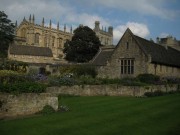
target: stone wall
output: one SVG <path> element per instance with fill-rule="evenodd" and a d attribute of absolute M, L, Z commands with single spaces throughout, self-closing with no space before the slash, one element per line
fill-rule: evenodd
<path fill-rule="evenodd" d="M 167 86 L 163 85 L 147 86 L 122 86 L 115 84 L 111 85 L 91 85 L 77 86 L 79 85 L 68 87 L 70 86 L 52 87 L 47 88 L 47 92 L 49 93 L 53 93 L 58 95 L 61 94 L 65 94 L 83 96 L 143 96 L 145 92 L 149 92 L 158 90 L 165 91 L 175 91 L 178 89 L 178 85 L 171 85 Z"/>
<path fill-rule="evenodd" d="M 26 115 L 33 114 L 42 110 L 45 105 L 49 105 L 53 107 L 56 111 L 58 108 L 58 97 L 53 94 L 45 93 L 37 94 L 33 93 L 29 93 L 23 94 L 15 95 L 0 93 L 0 118 L 10 117 L 22 115 Z"/>

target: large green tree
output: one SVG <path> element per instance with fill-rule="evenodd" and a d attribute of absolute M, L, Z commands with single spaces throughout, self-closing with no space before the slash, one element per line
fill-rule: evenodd
<path fill-rule="evenodd" d="M 14 25 L 8 17 L 3 11 L 0 11 L 0 57 L 5 56 L 7 56 L 7 51 L 10 43 L 13 42 L 14 36 L 15 27 Z"/>
<path fill-rule="evenodd" d="M 79 26 L 78 28 L 74 30 L 74 34 L 71 41 L 67 41 L 64 46 L 64 50 L 63 50 L 66 56 L 65 57 L 68 61 L 79 62 L 87 62 L 91 60 L 95 55 L 98 51 L 101 44 L 98 37 L 96 35 L 94 31 L 87 26 Z"/>

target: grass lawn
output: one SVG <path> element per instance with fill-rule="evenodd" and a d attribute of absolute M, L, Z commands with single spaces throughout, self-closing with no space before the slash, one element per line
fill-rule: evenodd
<path fill-rule="evenodd" d="M 62 105 L 67 105 L 71 110 L 68 112 L 58 112 L 53 114 L 37 116 L 12 120 L 0 120 L 0 135 L 180 135 L 180 94 L 173 94 L 159 97 L 147 98 L 123 97 L 107 97 L 109 96 L 101 97 L 65 97 L 61 98 L 60 103 Z"/>

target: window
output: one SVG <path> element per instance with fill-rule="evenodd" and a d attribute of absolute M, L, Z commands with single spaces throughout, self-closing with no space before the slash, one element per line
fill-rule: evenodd
<path fill-rule="evenodd" d="M 21 37 L 25 38 L 26 36 L 26 29 L 24 27 L 21 31 Z"/>
<path fill-rule="evenodd" d="M 38 44 L 39 44 L 39 38 L 40 34 L 38 33 L 36 33 L 35 36 L 35 43 Z"/>
<path fill-rule="evenodd" d="M 134 59 L 121 59 L 121 67 L 120 65 L 121 69 L 121 74 L 134 74 Z"/>
<path fill-rule="evenodd" d="M 126 42 L 126 49 L 129 49 L 129 42 Z"/>
<path fill-rule="evenodd" d="M 44 43 L 45 47 L 49 47 L 48 46 L 47 34 L 44 38 Z"/>
<path fill-rule="evenodd" d="M 52 45 L 54 48 L 55 44 L 55 37 L 53 35 L 52 40 Z"/>
<path fill-rule="evenodd" d="M 63 42 L 62 38 L 58 38 L 57 46 L 58 48 L 62 48 L 62 40 Z"/>

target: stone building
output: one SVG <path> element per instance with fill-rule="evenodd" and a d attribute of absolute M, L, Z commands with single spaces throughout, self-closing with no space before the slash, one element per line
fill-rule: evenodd
<path fill-rule="evenodd" d="M 169 46 L 176 49 L 180 51 L 180 41 L 176 40 L 177 39 L 172 37 L 172 36 L 168 36 L 165 38 L 161 38 L 157 37 L 156 41 L 157 40 L 156 42 L 158 42 L 156 43 L 166 46 L 164 47 Z"/>
<path fill-rule="evenodd" d="M 67 32 L 66 29 L 66 24 L 64 27 L 64 31 L 60 30 L 59 23 L 58 21 L 57 26 L 57 28 L 52 28 L 52 24 L 50 19 L 49 27 L 46 27 L 45 24 L 44 18 L 42 19 L 42 23 L 41 25 L 37 24 L 35 24 L 35 18 L 33 14 L 32 19 L 30 14 L 29 21 L 28 21 L 24 18 L 22 22 L 20 24 L 16 29 L 16 35 L 15 44 L 18 45 L 23 45 L 41 47 L 46 47 L 51 49 L 53 54 L 53 58 L 56 59 L 62 59 L 63 55 L 63 51 L 64 44 L 66 41 L 67 40 L 71 40 L 72 36 L 73 36 L 72 31 L 72 26 L 70 32 Z"/>
<path fill-rule="evenodd" d="M 29 51 L 30 50 L 34 50 L 36 46 L 40 52 L 40 48 L 49 48 L 52 52 L 54 61 L 55 60 L 59 60 L 59 62 L 67 62 L 62 58 L 64 58 L 63 47 L 64 49 L 64 44 L 67 40 L 71 40 L 73 35 L 72 28 L 71 26 L 70 31 L 71 32 L 67 32 L 66 27 L 66 25 L 64 25 L 64 30 L 60 30 L 59 23 L 58 21 L 57 25 L 57 28 L 52 28 L 52 24 L 50 19 L 49 26 L 45 26 L 45 21 L 43 17 L 41 25 L 37 24 L 35 24 L 35 17 L 30 15 L 29 20 L 23 19 L 23 20 L 18 27 L 16 22 L 16 37 L 14 43 L 16 46 L 17 44 L 20 49 L 18 50 L 24 51 L 20 45 L 21 45 L 29 46 Z M 113 39 L 113 28 L 111 27 L 108 28 L 108 32 L 104 31 L 105 30 L 100 30 L 99 25 L 99 21 L 96 21 L 94 30 L 97 35 L 100 39 L 102 44 L 105 45 L 112 45 Z M 40 60 L 44 59 L 43 57 L 39 56 L 38 55 L 39 59 L 30 59 L 24 60 L 26 59 L 24 58 L 29 58 L 29 54 L 27 57 L 23 56 L 20 56 L 20 53 L 16 55 L 14 51 L 11 53 L 12 49 L 12 47 L 9 52 L 9 54 L 10 54 L 14 53 L 8 57 L 11 59 L 22 61 L 26 61 L 31 60 L 28 62 L 32 63 L 31 62 L 37 63 L 39 62 L 43 63 Z M 52 61 L 52 60 L 48 62 L 49 63 L 53 62 Z M 30 49 L 32 46 L 34 48 Z M 26 54 L 26 52 L 23 53 Z"/>
<path fill-rule="evenodd" d="M 101 42 L 101 44 L 106 46 L 109 45 L 113 45 L 113 27 L 111 26 L 108 27 L 108 31 L 106 31 L 106 27 L 104 31 L 102 26 L 102 29 L 100 29 L 100 22 L 99 21 L 95 21 L 95 26 L 94 31 L 99 38 L 99 39 Z"/>
<path fill-rule="evenodd" d="M 129 28 L 128 28 L 120 40 L 115 48 L 116 49 L 105 49 L 100 51 L 96 56 L 92 62 L 92 64 L 96 65 L 98 70 L 98 76 L 101 77 L 118 78 L 131 77 L 135 77 L 140 74 L 145 74 L 145 73 L 158 75 L 162 77 L 180 77 L 180 51 L 177 50 L 171 47 L 167 46 L 160 45 L 137 36 L 133 34 Z"/>

